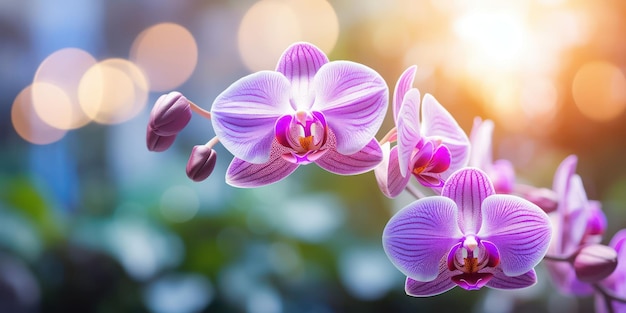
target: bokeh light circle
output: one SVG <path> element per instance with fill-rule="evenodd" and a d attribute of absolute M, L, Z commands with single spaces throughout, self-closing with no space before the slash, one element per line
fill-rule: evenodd
<path fill-rule="evenodd" d="M 84 73 L 97 62 L 95 58 L 86 51 L 76 48 L 63 48 L 49 55 L 39 66 L 35 74 L 32 86 L 34 109 L 43 121 L 56 128 L 63 129 L 73 129 L 81 127 L 92 121 L 83 111 L 80 106 L 78 98 L 78 86 Z M 55 90 L 52 86 L 56 86 L 59 90 Z M 61 97 L 59 91 L 65 95 Z"/>
<path fill-rule="evenodd" d="M 148 28 L 139 34 L 136 38 L 132 46 L 129 59 L 143 70 L 149 82 L 150 90 L 155 91 L 168 91 L 176 88 L 185 82 L 191 75 L 196 67 L 198 59 L 198 49 L 196 41 L 192 34 L 184 27 L 180 25 L 172 23 L 161 23 Z"/>
<path fill-rule="evenodd" d="M 33 144 L 49 144 L 57 141 L 64 137 L 67 132 L 67 130 L 55 128 L 43 121 L 35 111 L 32 96 L 32 85 L 29 85 L 18 94 L 14 100 L 11 110 L 11 120 L 14 128 L 20 137 Z"/>
<path fill-rule="evenodd" d="M 250 71 L 274 69 L 278 59 L 284 50 L 294 42 L 305 41 L 314 44 L 327 54 L 335 47 L 339 32 L 339 23 L 333 7 L 325 0 L 282 1 L 278 0 L 262 0 L 257 2 L 247 11 L 240 24 L 238 35 L 238 43 L 240 55 L 244 63 Z"/>
<path fill-rule="evenodd" d="M 103 124 L 114 124 L 126 121 L 137 115 L 146 105 L 148 97 L 148 82 L 143 73 L 138 66 L 127 60 L 115 58 L 105 60 L 98 63 L 88 69 L 82 78 L 79 85 L 78 94 L 80 104 L 84 112 L 92 119 L 96 122 Z"/>
<path fill-rule="evenodd" d="M 574 78 L 572 85 L 572 94 L 576 105 L 582 114 L 593 120 L 600 121 L 606 121 L 614 118 L 623 112 L 626 106 L 626 79 L 622 71 L 615 65 L 605 61 L 592 61 L 581 66 L 578 70 Z"/>

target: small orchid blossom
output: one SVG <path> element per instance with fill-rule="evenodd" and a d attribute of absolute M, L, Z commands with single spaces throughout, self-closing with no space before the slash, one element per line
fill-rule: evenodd
<path fill-rule="evenodd" d="M 536 282 L 534 267 L 541 261 L 547 250 L 550 241 L 551 227 L 547 214 L 534 204 L 517 196 L 496 194 L 488 176 L 478 168 L 463 168 L 452 174 L 444 184 L 441 196 L 432 196 L 417 200 L 394 215 L 385 227 L 383 235 L 383 247 L 390 260 L 407 277 L 405 288 L 408 295 L 421 297 L 440 294 L 457 286 L 469 290 L 476 290 L 484 286 L 500 289 L 514 289 L 528 287 Z"/>
<path fill-rule="evenodd" d="M 600 284 L 604 289 L 624 299 L 626 292 L 626 229 L 622 229 L 614 235 L 609 244 L 610 247 L 614 248 L 617 253 L 618 260 L 616 269 L 606 278 Z M 613 300 L 609 301 L 612 306 L 612 311 L 607 306 L 607 300 L 604 295 L 596 292 L 595 299 L 596 313 L 621 312 L 626 312 L 626 303 L 621 301 Z"/>
<path fill-rule="evenodd" d="M 297 43 L 290 46 L 281 56 L 276 71 L 261 71 L 241 78 L 215 98 L 212 108 L 212 123 L 216 134 L 223 146 L 235 156 L 227 171 L 226 182 L 237 187 L 257 187 L 276 182 L 286 177 L 301 165 L 314 163 L 333 173 L 346 175 L 359 174 L 373 169 L 382 159 L 382 150 L 374 137 L 382 123 L 388 104 L 388 88 L 382 77 L 372 69 L 357 63 L 346 61 L 329 61 L 326 55 L 318 48 L 308 43 Z"/>
<path fill-rule="evenodd" d="M 494 125 L 493 121 L 489 120 L 483 120 L 479 117 L 475 117 L 472 129 L 470 133 L 471 151 L 469 162 L 469 166 L 478 167 L 487 173 L 493 182 L 496 193 L 503 193 L 507 194 L 512 193 L 515 183 L 515 171 L 510 161 L 505 159 L 500 159 L 493 162 L 492 140 Z"/>
<path fill-rule="evenodd" d="M 411 176 L 415 177 L 420 184 L 438 191 L 451 173 L 467 165 L 469 153 L 469 140 L 467 136 L 447 110 L 429 93 L 424 96 L 421 106 L 421 121 L 420 117 L 420 93 L 418 89 L 412 87 L 417 66 L 411 66 L 400 77 L 395 87 L 393 99 L 393 115 L 396 126 L 387 137 L 389 141 L 397 140 L 397 145 L 391 148 L 389 142 L 382 142 L 384 160 L 375 170 L 376 177 L 381 190 L 385 195 L 392 198 L 397 196 L 408 184 Z"/>
<path fill-rule="evenodd" d="M 575 173 L 577 162 L 576 156 L 570 155 L 562 161 L 556 171 L 553 184 L 553 189 L 557 196 L 557 209 L 549 214 L 554 226 L 554 232 L 548 253 L 552 257 L 564 259 L 571 258 L 582 246 L 599 243 L 606 228 L 606 218 L 601 209 L 599 201 L 591 201 L 587 199 L 586 193 L 580 176 Z M 572 265 L 566 262 L 546 262 L 547 267 L 558 289 L 564 294 L 585 295 L 592 294 L 593 290 L 590 285 L 579 280 Z"/>

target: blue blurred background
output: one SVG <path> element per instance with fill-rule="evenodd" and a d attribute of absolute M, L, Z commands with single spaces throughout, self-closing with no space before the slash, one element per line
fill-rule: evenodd
<path fill-rule="evenodd" d="M 218 145 L 218 164 L 211 178 L 197 184 L 185 176 L 185 165 L 193 144 L 202 144 L 214 136 L 210 122 L 196 115 L 170 150 L 159 154 L 146 151 L 145 134 L 149 110 L 158 96 L 175 89 L 208 110 L 215 96 L 237 79 L 257 70 L 273 69 L 282 51 L 294 41 L 310 41 L 325 51 L 331 60 L 346 59 L 362 63 L 382 73 L 392 91 L 397 78 L 409 65 L 418 64 L 415 86 L 435 96 L 469 133 L 475 115 L 495 120 L 494 157 L 512 160 L 520 182 L 550 188 L 555 168 L 567 154 L 579 155 L 579 169 L 590 199 L 600 199 L 609 218 L 608 238 L 626 225 L 625 109 L 626 105 L 626 2 L 618 0 L 594 1 L 572 0 L 390 0 L 263 0 L 259 1 L 91 0 L 4 0 L 0 4 L 0 312 L 143 312 L 166 313 L 220 312 L 276 313 L 287 312 L 587 312 L 593 309 L 593 298 L 575 298 L 557 294 L 540 266 L 540 282 L 532 288 L 512 292 L 455 290 L 433 298 L 410 298 L 403 293 L 404 278 L 388 261 L 379 242 L 382 230 L 390 215 L 413 200 L 407 194 L 389 200 L 379 192 L 372 172 L 352 177 L 336 177 L 310 164 L 282 182 L 255 190 L 237 189 L 224 184 L 224 174 L 232 156 Z M 393 126 L 389 113 L 378 139 Z"/>

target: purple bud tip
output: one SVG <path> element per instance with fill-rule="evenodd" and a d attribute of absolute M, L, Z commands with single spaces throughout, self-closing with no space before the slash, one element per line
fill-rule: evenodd
<path fill-rule="evenodd" d="M 552 190 L 545 188 L 534 188 L 534 189 L 524 194 L 524 198 L 538 206 L 547 213 L 549 213 L 556 210 L 558 203 L 557 197 L 556 193 Z"/>
<path fill-rule="evenodd" d="M 593 283 L 602 280 L 611 274 L 615 269 L 617 265 L 617 252 L 612 248 L 608 246 L 599 244 L 593 244 L 584 247 L 579 250 L 573 262 L 574 268 L 578 279 L 587 283 Z"/>
<path fill-rule="evenodd" d="M 198 182 L 204 180 L 209 177 L 212 172 L 214 168 L 216 163 L 217 156 L 216 151 L 205 145 L 196 145 L 192 150 L 189 160 L 186 167 L 186 172 L 188 177 L 194 181 Z"/>
<path fill-rule="evenodd" d="M 174 91 L 165 95 L 161 95 L 155 104 L 151 112 L 149 124 L 152 128 L 155 134 L 162 136 L 170 136 L 178 134 L 190 121 L 192 114 L 189 101 L 179 92 Z"/>
<path fill-rule="evenodd" d="M 147 147 L 149 151 L 161 152 L 167 150 L 173 143 L 177 135 L 167 136 L 161 136 L 156 134 L 148 124 L 146 139 Z"/>

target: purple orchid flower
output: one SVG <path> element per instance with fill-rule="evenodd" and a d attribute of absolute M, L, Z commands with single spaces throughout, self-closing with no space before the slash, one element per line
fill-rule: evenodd
<path fill-rule="evenodd" d="M 500 159 L 493 162 L 492 140 L 494 125 L 493 121 L 489 120 L 483 120 L 479 117 L 475 117 L 472 129 L 470 133 L 471 151 L 469 162 L 469 166 L 478 167 L 487 173 L 493 182 L 496 193 L 503 193 L 508 194 L 512 193 L 515 185 L 515 171 L 510 161 L 505 159 Z"/>
<path fill-rule="evenodd" d="M 308 43 L 296 43 L 289 47 L 280 58 L 276 71 L 262 71 L 244 77 L 232 84 L 215 99 L 212 108 L 212 124 L 220 141 L 235 157 L 227 170 L 226 182 L 237 187 L 257 187 L 277 182 L 292 173 L 300 165 L 315 163 L 330 172 L 345 175 L 361 174 L 372 169 L 382 160 L 382 150 L 374 137 L 382 123 L 388 104 L 388 88 L 382 77 L 372 69 L 357 63 L 346 61 L 329 61 L 326 55 L 318 48 Z"/>
<path fill-rule="evenodd" d="M 617 253 L 617 266 L 611 275 L 610 275 L 600 283 L 602 287 L 616 295 L 623 297 L 626 295 L 626 229 L 622 229 L 614 235 L 609 244 L 610 247 L 614 248 Z M 612 309 L 610 311 L 603 295 L 596 293 L 595 298 L 596 313 L 619 312 L 626 312 L 626 303 L 618 301 L 611 301 Z"/>
<path fill-rule="evenodd" d="M 563 259 L 571 258 L 582 246 L 599 243 L 606 228 L 606 218 L 598 201 L 588 201 L 581 177 L 575 173 L 577 162 L 576 156 L 570 155 L 562 161 L 556 171 L 553 184 L 553 190 L 557 196 L 557 207 L 556 211 L 549 213 L 554 226 L 554 234 L 548 252 L 550 256 Z M 567 262 L 546 262 L 547 267 L 556 286 L 563 294 L 588 295 L 593 294 L 593 288 L 588 284 L 579 280 L 572 265 Z"/>
<path fill-rule="evenodd" d="M 551 235 L 551 226 L 547 214 L 534 204 L 517 196 L 496 194 L 488 176 L 478 168 L 464 168 L 452 174 L 444 184 L 441 196 L 426 197 L 414 202 L 394 215 L 385 227 L 383 235 L 383 247 L 390 260 L 407 277 L 405 288 L 408 295 L 421 297 L 440 294 L 457 286 L 469 290 L 476 290 L 484 286 L 500 289 L 514 289 L 532 286 L 536 281 L 535 266 L 540 262 L 547 251 Z"/>
<path fill-rule="evenodd" d="M 425 95 L 422 102 L 420 122 L 420 93 L 418 89 L 412 87 L 417 66 L 410 66 L 400 77 L 395 87 L 393 102 L 393 113 L 396 127 L 389 135 L 390 141 L 397 140 L 397 145 L 390 149 L 390 142 L 383 143 L 384 160 L 375 170 L 376 177 L 382 192 L 387 196 L 392 198 L 397 196 L 407 185 L 412 175 L 422 185 L 439 191 L 451 173 L 467 165 L 469 154 L 469 140 L 467 136 L 447 110 L 430 94 Z"/>

